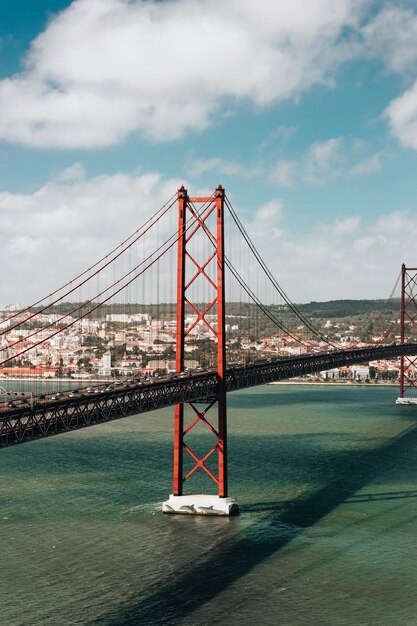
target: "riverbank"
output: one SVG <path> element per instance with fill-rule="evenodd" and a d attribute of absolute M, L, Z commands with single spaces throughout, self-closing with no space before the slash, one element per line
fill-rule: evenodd
<path fill-rule="evenodd" d="M 319 386 L 326 386 L 333 387 L 338 386 L 347 387 L 380 387 L 384 386 L 391 387 L 397 387 L 399 382 L 391 382 L 387 381 L 379 382 L 372 382 L 344 381 L 340 380 L 336 381 L 316 380 L 312 381 L 306 380 L 289 379 L 281 381 L 275 381 L 267 384 L 274 385 L 296 385 Z M 56 383 L 79 383 L 80 385 L 87 386 L 91 384 L 107 384 L 116 380 L 123 381 L 122 378 L 115 379 L 113 378 L 87 379 L 61 378 L 42 378 L 20 377 L 6 377 L 0 379 L 0 384 L 8 382 L 27 382 L 51 384 Z"/>
<path fill-rule="evenodd" d="M 371 382 L 345 381 L 329 382 L 331 381 L 322 381 L 290 380 L 285 380 L 283 381 L 275 381 L 267 384 L 274 385 L 296 385 L 317 386 L 321 386 L 336 387 L 336 386 L 345 387 L 399 387 L 398 382 L 389 382 L 387 381 L 375 383 Z"/>
<path fill-rule="evenodd" d="M 5 377 L 0 379 L 0 387 L 1 383 L 10 382 L 19 382 L 50 383 L 59 383 L 63 382 L 68 383 L 78 383 L 83 384 L 87 386 L 92 383 L 101 383 L 106 384 L 110 382 L 115 382 L 113 378 L 88 379 L 60 378 L 46 378 L 24 377 Z M 124 380 L 122 379 L 116 379 L 117 380 Z"/>

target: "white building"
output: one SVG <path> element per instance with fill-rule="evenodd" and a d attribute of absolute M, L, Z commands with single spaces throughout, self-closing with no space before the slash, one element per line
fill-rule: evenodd
<path fill-rule="evenodd" d="M 150 314 L 144 313 L 140 313 L 136 314 L 106 314 L 106 321 L 110 322 L 123 323 L 132 323 L 149 322 L 151 318 Z"/>
<path fill-rule="evenodd" d="M 351 369 L 353 376 L 354 379 L 359 380 L 357 379 L 364 380 L 369 379 L 369 366 L 361 365 L 353 365 Z"/>
<path fill-rule="evenodd" d="M 111 356 L 110 352 L 107 352 L 102 355 L 100 370 L 100 374 L 104 376 L 107 376 L 111 374 Z"/>

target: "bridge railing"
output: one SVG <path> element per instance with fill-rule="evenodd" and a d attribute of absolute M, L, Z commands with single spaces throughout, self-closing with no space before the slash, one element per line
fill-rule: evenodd
<path fill-rule="evenodd" d="M 73 389 L 68 395 L 53 399 L 34 399 L 33 406 L 4 407 L 0 414 L 0 445 L 7 446 L 37 438 L 44 437 L 132 415 L 172 406 L 180 402 L 206 402 L 216 397 L 218 381 L 216 371 L 207 371 L 170 378 L 144 384 L 137 381 L 106 390 L 98 390 L 93 393 L 74 393 Z M 228 392 L 343 366 L 367 362 L 371 360 L 417 354 L 417 343 L 409 343 L 364 348 L 277 359 L 226 370 L 226 386 Z"/>

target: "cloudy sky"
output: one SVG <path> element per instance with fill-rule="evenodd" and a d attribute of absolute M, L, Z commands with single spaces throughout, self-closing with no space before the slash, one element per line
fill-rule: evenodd
<path fill-rule="evenodd" d="M 221 182 L 266 260 L 293 300 L 300 302 L 341 298 L 387 298 L 403 261 L 410 266 L 417 262 L 417 7 L 415 0 L 162 0 L 1 0 L 0 32 L 0 302 L 29 302 L 69 279 L 129 235 L 184 182 L 193 196 L 211 189 Z"/>

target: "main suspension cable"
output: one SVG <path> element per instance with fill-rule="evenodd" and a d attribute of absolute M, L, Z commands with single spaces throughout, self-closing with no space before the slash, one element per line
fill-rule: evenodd
<path fill-rule="evenodd" d="M 288 329 L 282 321 L 277 319 L 259 299 L 250 288 L 231 263 L 229 259 L 225 255 L 225 262 L 228 268 L 242 287 L 252 300 L 271 321 L 281 330 L 297 342 L 310 349 L 311 346 L 303 341 L 302 339 Z"/>
<path fill-rule="evenodd" d="M 273 275 L 263 260 L 249 236 L 227 197 L 225 196 L 226 205 L 236 225 L 251 251 L 260 265 L 264 272 L 275 288 L 293 312 L 304 325 L 319 339 L 332 347 L 336 347 L 333 343 L 324 336 L 301 312 L 286 294 Z"/>
<path fill-rule="evenodd" d="M 141 226 L 120 244 L 88 268 L 59 288 L 27 307 L 14 313 L 2 321 L 3 323 L 11 320 L 25 312 L 29 311 L 51 297 L 57 294 L 90 272 L 110 257 L 119 250 L 121 251 L 90 276 L 80 283 L 77 284 L 64 294 L 63 294 L 53 302 L 49 303 L 39 311 L 37 311 L 18 323 L 0 332 L 0 336 L 18 327 L 55 304 L 90 280 L 104 269 L 130 248 L 160 220 L 171 208 L 174 204 L 176 199 L 175 193 L 164 205 Z M 120 250 L 129 242 L 130 242 L 124 249 Z M 135 237 L 132 241 L 129 240 Z"/>
<path fill-rule="evenodd" d="M 263 304 L 246 283 L 234 267 L 225 254 L 225 262 L 227 266 L 242 287 L 253 301 L 274 324 L 296 341 L 302 344 L 306 347 L 311 347 L 296 335 L 292 333 L 286 326 L 271 313 L 268 311 L 267 307 Z M 200 224 L 212 245 L 216 248 L 216 242 L 213 235 L 207 227 L 204 222 L 196 207 L 192 205 L 193 210 L 199 220 Z"/>
<path fill-rule="evenodd" d="M 119 293 L 150 268 L 167 252 L 177 243 L 181 236 L 202 217 L 196 216 L 191 223 L 187 223 L 181 234 L 177 232 L 172 235 L 144 260 L 118 280 L 113 282 L 110 286 L 75 309 L 67 313 L 57 320 L 37 330 L 32 334 L 17 341 L 10 347 L 13 347 L 33 336 L 60 322 L 71 315 L 83 309 L 88 304 L 92 304 L 94 299 L 102 295 L 114 287 L 134 272 L 146 262 L 153 258 L 156 253 L 162 250 L 159 255 L 152 260 L 144 269 L 137 273 L 113 293 L 112 293 L 103 300 L 70 322 L 47 337 L 37 342 L 16 354 L 0 361 L 0 366 L 16 358 L 49 340 L 61 332 L 71 327 L 79 321 L 86 317 Z"/>

